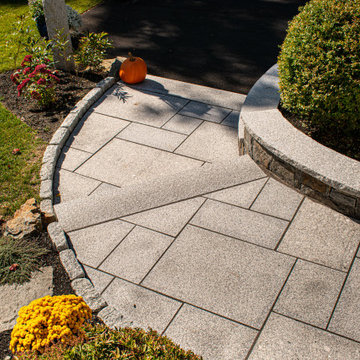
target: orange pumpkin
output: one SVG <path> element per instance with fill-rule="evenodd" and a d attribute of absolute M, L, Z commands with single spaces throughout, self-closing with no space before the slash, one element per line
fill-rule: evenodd
<path fill-rule="evenodd" d="M 147 67 L 145 62 L 142 58 L 138 57 L 134 57 L 130 52 L 129 57 L 123 62 L 120 68 L 119 74 L 122 81 L 129 84 L 135 84 L 141 82 L 145 79 L 147 72 Z"/>

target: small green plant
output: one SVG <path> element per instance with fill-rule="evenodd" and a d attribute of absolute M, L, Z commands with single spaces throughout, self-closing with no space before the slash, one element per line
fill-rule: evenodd
<path fill-rule="evenodd" d="M 39 269 L 40 263 L 40 257 L 49 252 L 46 249 L 41 247 L 35 243 L 31 243 L 25 240 L 18 240 L 8 237 L 2 237 L 0 240 L 0 285 L 18 283 L 20 284 L 29 281 L 31 276 L 31 272 Z"/>
<path fill-rule="evenodd" d="M 108 38 L 108 33 L 103 32 L 99 33 L 90 33 L 86 36 L 81 38 L 78 52 L 75 55 L 75 59 L 78 65 L 84 69 L 88 67 L 92 70 L 96 71 L 101 70 L 101 63 L 105 58 L 107 50 L 112 47 L 112 43 Z"/>
<path fill-rule="evenodd" d="M 85 335 L 84 340 L 71 347 L 67 347 L 57 344 L 47 350 L 40 356 L 35 356 L 31 354 L 25 354 L 18 359 L 21 360 L 53 360 L 57 359 L 72 360 L 88 360 L 92 359 L 101 360 L 128 360 L 132 359 L 143 360 L 200 360 L 203 358 L 196 355 L 190 350 L 186 351 L 182 349 L 165 336 L 160 336 L 157 332 L 152 330 L 146 331 L 139 328 L 129 328 L 111 329 L 103 325 L 87 325 L 84 327 Z"/>
<path fill-rule="evenodd" d="M 30 13 L 32 17 L 34 20 L 44 17 L 44 12 L 43 7 L 42 0 L 29 0 L 29 7 Z"/>
<path fill-rule="evenodd" d="M 360 0 L 312 0 L 303 7 L 298 15 L 290 22 L 286 37 L 281 49 L 278 59 L 281 96 L 281 103 L 283 108 L 302 118 L 309 128 L 336 132 L 340 130 L 348 134 L 355 130 L 360 131 Z"/>

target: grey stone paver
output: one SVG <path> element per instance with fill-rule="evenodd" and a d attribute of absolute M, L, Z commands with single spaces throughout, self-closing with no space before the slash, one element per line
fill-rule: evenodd
<path fill-rule="evenodd" d="M 360 292 L 360 263 L 359 259 L 355 259 L 355 261 L 350 272 L 350 274 L 346 282 L 333 316 L 329 325 L 329 330 L 341 335 L 346 336 L 360 342 L 360 306 L 359 302 Z"/>
<path fill-rule="evenodd" d="M 300 260 L 298 260 L 274 308 L 275 311 L 288 316 L 322 328 L 326 328 L 328 322 L 336 302 L 345 278 L 345 274 L 341 272 L 334 270 L 315 264 Z"/>
<path fill-rule="evenodd" d="M 255 202 L 251 207 L 251 209 L 270 215 L 279 217 L 287 220 L 291 220 L 295 212 L 304 196 L 292 189 L 288 187 L 273 179 L 269 179 L 269 180 L 259 195 Z"/>
<path fill-rule="evenodd" d="M 163 127 L 163 129 L 166 129 L 177 132 L 187 135 L 191 134 L 203 121 L 199 119 L 182 115 L 177 114 L 166 123 Z"/>
<path fill-rule="evenodd" d="M 120 187 L 105 183 L 101 183 L 90 195 L 91 196 L 102 196 L 100 195 L 109 196 L 114 196 L 120 193 L 121 192 L 121 188 Z"/>
<path fill-rule="evenodd" d="M 161 129 L 141 124 L 132 123 L 117 136 L 118 138 L 131 141 L 145 145 L 169 151 L 174 151 L 187 137 L 184 135 Z"/>
<path fill-rule="evenodd" d="M 69 233 L 70 238 L 79 260 L 83 263 L 96 268 L 105 258 L 123 239 L 129 232 L 133 229 L 134 225 L 118 220 L 115 220 L 108 223 L 101 224 L 79 230 Z"/>
<path fill-rule="evenodd" d="M 120 279 L 116 278 L 104 292 L 103 295 L 108 304 L 116 308 L 124 317 L 124 321 L 122 325 L 126 325 L 134 327 L 141 327 L 147 330 L 150 327 L 160 333 L 164 330 L 180 307 L 181 303 L 177 301 L 125 281 Z"/>
<path fill-rule="evenodd" d="M 356 260 L 337 304 L 338 297 L 360 240 L 360 224 L 306 198 L 301 204 L 302 196 L 267 176 L 248 156 L 239 157 L 237 133 L 243 133 L 243 121 L 238 128 L 239 111 L 246 96 L 156 77 L 150 75 L 142 84 L 130 86 L 120 83 L 111 88 L 90 110 L 81 121 L 57 162 L 54 193 L 60 192 L 55 210 L 60 225 L 67 233 L 75 252 L 94 286 L 86 279 L 74 280 L 74 287 L 88 289 L 90 298 L 96 298 L 94 294 L 102 291 L 108 305 L 101 312 L 106 322 L 113 325 L 151 327 L 172 337 L 182 345 L 198 352 L 206 359 L 244 359 L 252 348 L 251 359 L 359 359 L 359 344 L 344 337 L 360 341 L 360 312 L 357 303 L 360 287 L 357 280 L 360 266 Z M 43 179 L 42 195 L 52 199 L 52 171 L 61 146 L 50 146 L 44 157 Z M 68 131 L 63 129 L 55 143 L 61 143 Z M 277 129 L 271 125 L 268 130 L 275 137 Z M 101 301 L 92 305 L 100 308 L 106 305 Z M 86 275 L 78 263 L 80 277 Z M 323 330 L 330 320 L 329 332 Z"/>
<path fill-rule="evenodd" d="M 148 74 L 144 82 L 132 86 L 134 89 L 150 91 L 157 93 L 163 94 L 180 96 L 180 97 L 194 100 L 212 105 L 239 110 L 244 102 L 246 97 L 246 95 L 198 85 L 155 76 Z"/>
<path fill-rule="evenodd" d="M 231 319 L 259 329 L 263 323 L 295 260 L 286 256 L 218 234 L 191 226 L 187 226 L 141 284 L 147 287 Z"/>
<path fill-rule="evenodd" d="M 232 127 L 237 129 L 239 125 L 239 120 L 240 112 L 238 111 L 233 111 L 220 123 L 223 125 Z M 241 122 L 240 125 L 241 127 Z"/>
<path fill-rule="evenodd" d="M 175 152 L 176 153 L 211 162 L 215 160 L 221 161 L 227 158 L 233 158 L 238 156 L 237 134 L 236 130 L 227 126 L 207 122 L 203 122 L 185 141 Z"/>
<path fill-rule="evenodd" d="M 178 234 L 190 219 L 205 201 L 203 198 L 195 198 L 164 206 L 143 212 L 123 218 L 124 220 L 156 230 L 176 237 Z"/>
<path fill-rule="evenodd" d="M 97 153 L 77 170 L 77 173 L 92 177 L 111 184 L 119 186 L 143 179 L 155 178 L 201 166 L 203 162 L 152 148 L 118 139 L 113 139 L 109 144 Z"/>
<path fill-rule="evenodd" d="M 56 166 L 64 170 L 73 171 L 89 158 L 93 155 L 92 154 L 84 151 L 79 150 L 74 148 L 64 147 L 60 155 Z"/>
<path fill-rule="evenodd" d="M 256 197 L 266 182 L 267 178 L 257 180 L 236 186 L 208 194 L 205 195 L 205 197 L 246 208 L 249 208 L 256 198 Z"/>
<path fill-rule="evenodd" d="M 95 288 L 95 289 L 98 293 L 102 293 L 103 291 L 109 284 L 114 278 L 114 276 L 107 274 L 106 273 L 88 266 L 84 265 L 84 268 L 87 275 L 91 281 Z"/>
<path fill-rule="evenodd" d="M 164 334 L 178 344 L 183 348 L 191 350 L 196 354 L 200 354 L 206 360 L 218 359 L 225 360 L 243 359 L 249 350 L 258 332 L 253 329 L 244 326 L 196 308 L 192 306 L 185 304 L 181 309 Z M 208 342 L 211 338 L 211 343 Z"/>
<path fill-rule="evenodd" d="M 173 239 L 172 237 L 150 230 L 137 226 L 121 243 L 100 266 L 99 269 L 136 283 L 139 283 L 171 243 Z"/>
<path fill-rule="evenodd" d="M 356 252 L 360 239 L 360 224 L 341 214 L 323 205 L 306 198 L 285 235 L 278 249 L 279 251 L 340 270 L 347 271 Z"/>
<path fill-rule="evenodd" d="M 79 174 L 67 171 L 68 170 L 59 170 L 55 173 L 54 188 L 54 203 L 63 202 L 67 202 L 77 198 L 81 198 L 89 194 L 100 185 L 100 181 L 79 175 Z"/>
<path fill-rule="evenodd" d="M 271 359 L 282 360 L 292 360 L 307 359 L 326 360 L 330 359 L 334 360 L 355 359 L 360 359 L 360 344 L 355 342 L 324 331 L 291 319 L 276 314 L 272 314 L 265 326 L 249 358 L 252 360 L 267 360 Z"/>
<path fill-rule="evenodd" d="M 229 115 L 232 109 L 221 108 L 223 107 L 212 106 L 201 102 L 194 101 L 190 101 L 179 113 L 181 115 L 189 116 L 213 122 L 219 123 L 223 121 L 225 117 Z"/>
<path fill-rule="evenodd" d="M 107 91 L 107 93 L 94 105 L 94 111 L 107 115 L 154 126 L 160 127 L 181 109 L 188 101 L 187 99 L 144 91 L 119 84 Z"/>
<path fill-rule="evenodd" d="M 260 214 L 231 205 L 208 199 L 191 221 L 191 224 L 197 225 L 201 227 L 243 240 L 270 248 L 275 248 L 286 228 L 288 226 L 288 222 L 275 218 Z"/>
<path fill-rule="evenodd" d="M 113 119 L 103 115 L 93 112 L 89 112 L 79 123 L 76 127 L 66 143 L 66 145 L 81 150 L 92 153 L 94 153 L 116 135 L 130 123 L 120 119 Z"/>
<path fill-rule="evenodd" d="M 195 168 L 190 170 L 179 173 L 167 175 L 167 176 L 137 183 L 131 184 L 123 188 L 118 195 L 102 196 L 96 196 L 75 200 L 70 203 L 61 203 L 55 206 L 56 214 L 65 231 L 70 231 L 102 222 L 122 217 L 146 210 L 195 197 L 200 195 L 261 178 L 265 176 L 262 170 L 246 155 L 228 162 Z"/>

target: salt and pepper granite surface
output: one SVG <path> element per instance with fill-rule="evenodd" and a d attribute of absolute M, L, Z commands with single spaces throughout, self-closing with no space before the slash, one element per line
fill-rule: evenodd
<path fill-rule="evenodd" d="M 360 359 L 360 310 L 358 303 L 360 292 L 360 268 L 357 256 L 360 239 L 360 224 L 350 218 L 314 201 L 265 174 L 248 156 L 239 156 L 237 120 L 245 96 L 151 76 L 142 84 L 132 86 L 116 83 L 89 109 L 64 146 L 59 158 L 53 184 L 55 211 L 61 228 L 65 230 L 85 274 L 107 305 L 99 314 L 111 326 L 132 326 L 151 327 L 209 360 L 265 359 Z M 88 286 L 80 274 L 76 282 L 78 288 Z"/>

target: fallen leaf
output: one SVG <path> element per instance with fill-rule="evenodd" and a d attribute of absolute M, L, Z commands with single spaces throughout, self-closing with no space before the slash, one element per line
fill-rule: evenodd
<path fill-rule="evenodd" d="M 19 268 L 19 264 L 15 263 L 13 264 L 9 267 L 10 272 L 11 271 L 15 271 Z"/>

